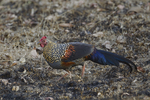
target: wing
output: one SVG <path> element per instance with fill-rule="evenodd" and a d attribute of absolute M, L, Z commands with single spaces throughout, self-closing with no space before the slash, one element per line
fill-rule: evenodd
<path fill-rule="evenodd" d="M 93 46 L 89 44 L 82 43 L 78 42 L 70 42 L 68 47 L 65 52 L 65 53 L 62 57 L 62 61 L 64 62 L 68 62 L 79 59 L 86 56 L 90 55 L 94 50 L 94 46 Z"/>

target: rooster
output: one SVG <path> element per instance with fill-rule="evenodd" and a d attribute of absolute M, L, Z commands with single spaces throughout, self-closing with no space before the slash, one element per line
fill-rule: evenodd
<path fill-rule="evenodd" d="M 83 77 L 84 72 L 85 70 L 85 66 L 84 62 L 88 60 L 90 60 L 96 63 L 103 65 L 113 65 L 119 67 L 119 64 L 120 62 L 126 64 L 130 67 L 130 72 L 134 72 L 137 71 L 137 67 L 136 66 L 133 62 L 122 56 L 118 55 L 117 54 L 102 50 L 97 49 L 92 45 L 79 42 L 72 42 L 60 44 L 55 43 L 51 41 L 47 42 L 47 37 L 45 36 L 43 36 L 40 40 L 39 42 L 41 47 L 44 48 L 43 51 L 43 55 L 45 59 L 50 66 L 55 69 L 63 69 L 67 71 L 68 73 L 65 74 L 65 75 L 58 79 L 59 80 L 71 73 L 70 72 L 69 69 L 75 66 L 79 65 L 83 65 L 82 69 L 82 73 L 81 76 Z"/>

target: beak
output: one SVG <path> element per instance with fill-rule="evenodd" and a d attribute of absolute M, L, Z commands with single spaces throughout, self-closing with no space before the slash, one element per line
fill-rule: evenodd
<path fill-rule="evenodd" d="M 39 42 L 36 44 L 40 45 L 42 43 Z"/>

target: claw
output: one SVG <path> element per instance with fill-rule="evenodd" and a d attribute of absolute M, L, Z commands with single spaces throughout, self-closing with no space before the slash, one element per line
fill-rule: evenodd
<path fill-rule="evenodd" d="M 58 79 L 57 81 L 59 81 L 63 78 L 70 74 L 70 78 L 71 76 L 71 72 L 67 70 L 65 70 L 69 73 L 67 73 Z"/>

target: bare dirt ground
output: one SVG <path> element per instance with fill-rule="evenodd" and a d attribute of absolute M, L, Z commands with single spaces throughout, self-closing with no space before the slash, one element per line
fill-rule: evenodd
<path fill-rule="evenodd" d="M 64 100 L 95 100 L 99 99 L 104 100 L 150 100 L 150 4 L 149 0 L 78 0 L 0 0 L 0 100 L 55 100 L 59 99 Z M 39 50 L 40 46 L 36 44 L 42 36 L 47 36 L 49 40 L 59 43 L 72 42 L 81 42 L 95 45 L 97 48 L 117 53 L 117 54 L 122 55 L 131 60 L 139 67 L 143 70 L 141 73 L 129 73 L 128 66 L 120 63 L 120 68 L 113 66 L 105 66 L 94 63 L 90 61 L 86 61 L 86 66 L 84 78 L 81 78 L 81 65 L 72 68 L 72 79 L 68 76 L 58 82 L 56 80 L 67 72 L 66 71 L 53 69 L 47 64 Z"/>

